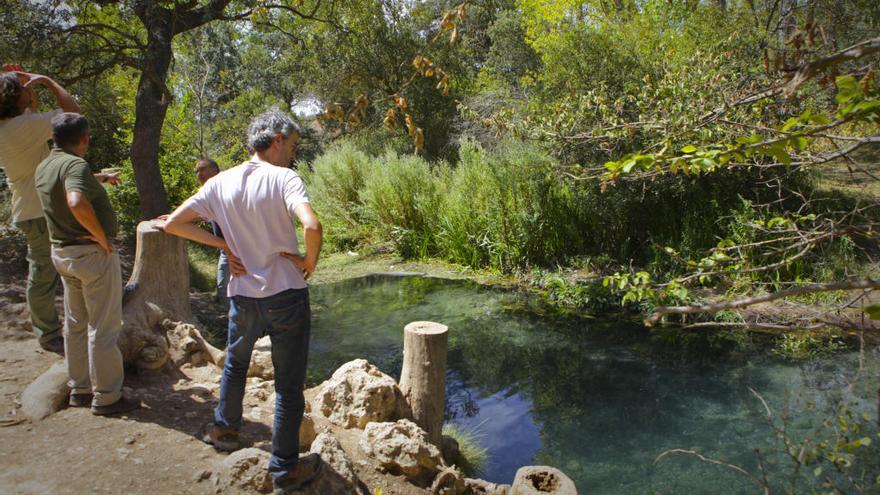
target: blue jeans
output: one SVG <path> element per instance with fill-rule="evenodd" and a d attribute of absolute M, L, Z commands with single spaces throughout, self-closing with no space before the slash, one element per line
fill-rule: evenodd
<path fill-rule="evenodd" d="M 299 443 L 299 431 L 305 405 L 303 392 L 306 373 L 310 332 L 310 310 L 308 288 L 287 290 L 266 298 L 255 298 L 235 296 L 230 299 L 227 354 L 220 389 L 220 399 L 214 415 L 214 423 L 239 430 L 242 422 L 242 404 L 251 354 L 256 340 L 267 333 L 271 340 L 271 354 L 275 375 L 276 404 L 272 440 L 272 452 L 268 469 L 273 478 L 280 480 L 286 477 L 295 467 L 298 461 Z"/>
<path fill-rule="evenodd" d="M 227 254 L 221 249 L 217 267 L 216 282 L 217 300 L 225 305 L 228 303 L 227 290 L 230 274 Z"/>

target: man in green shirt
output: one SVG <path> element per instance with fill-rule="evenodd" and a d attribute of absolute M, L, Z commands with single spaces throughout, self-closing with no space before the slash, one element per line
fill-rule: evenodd
<path fill-rule="evenodd" d="M 138 408 L 141 402 L 125 398 L 122 393 L 123 364 L 117 341 L 122 325 L 122 284 L 119 258 L 110 241 L 117 232 L 117 222 L 106 192 L 83 158 L 89 146 L 88 121 L 78 113 L 62 113 L 52 119 L 54 147 L 47 158 L 37 167 L 35 175 L 36 190 L 47 222 L 52 248 L 52 261 L 63 281 L 65 313 L 64 330 L 65 354 L 71 387 L 70 406 L 91 406 L 92 413 L 99 415 L 122 413 Z"/>

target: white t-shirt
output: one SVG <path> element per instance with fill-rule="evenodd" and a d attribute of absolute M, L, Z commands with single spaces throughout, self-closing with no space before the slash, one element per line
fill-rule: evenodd
<path fill-rule="evenodd" d="M 48 141 L 52 136 L 51 118 L 62 111 L 58 109 L 51 112 L 35 113 L 27 112 L 12 118 L 0 120 L 0 167 L 4 168 L 12 195 L 11 209 L 13 222 L 18 222 L 43 217 L 42 208 L 35 188 L 34 177 L 35 169 L 49 154 Z"/>
<path fill-rule="evenodd" d="M 299 253 L 294 220 L 296 207 L 309 201 L 302 179 L 295 171 L 263 162 L 249 161 L 222 172 L 208 180 L 197 193 L 182 204 L 208 221 L 214 221 L 219 225 L 232 252 L 240 257 L 248 272 L 242 276 L 231 276 L 227 290 L 228 297 L 238 295 L 257 298 L 267 297 L 289 289 L 298 289 L 307 287 L 302 271 L 289 260 L 281 256 L 280 252 Z"/>

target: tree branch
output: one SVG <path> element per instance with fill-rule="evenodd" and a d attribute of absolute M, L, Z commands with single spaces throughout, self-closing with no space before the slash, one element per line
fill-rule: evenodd
<path fill-rule="evenodd" d="M 880 51 L 880 37 L 866 40 L 827 57 L 804 64 L 797 71 L 789 82 L 784 87 L 784 92 L 786 96 L 790 96 L 804 83 L 826 68 L 838 65 L 849 61 L 856 60 L 863 57 Z"/>
<path fill-rule="evenodd" d="M 682 314 L 715 313 L 723 310 L 740 308 L 806 293 L 861 289 L 880 289 L 880 280 L 865 279 L 830 283 L 816 283 L 754 297 L 711 304 L 680 306 L 658 306 L 648 319 L 644 321 L 645 325 L 650 327 L 658 323 L 662 316 L 669 314 Z"/>

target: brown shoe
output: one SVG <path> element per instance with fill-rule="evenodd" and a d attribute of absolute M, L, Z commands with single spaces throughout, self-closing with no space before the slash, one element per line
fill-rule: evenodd
<path fill-rule="evenodd" d="M 82 393 L 78 394 L 71 394 L 68 402 L 70 407 L 90 407 L 93 399 L 93 394 L 87 393 Z"/>
<path fill-rule="evenodd" d="M 92 414 L 101 416 L 119 414 L 132 411 L 141 407 L 141 403 L 140 400 L 133 399 L 129 399 L 123 396 L 118 400 L 111 404 L 103 406 L 92 406 L 91 409 Z"/>
<path fill-rule="evenodd" d="M 217 450 L 223 452 L 232 452 L 238 450 L 240 447 L 239 432 L 235 429 L 214 424 L 212 421 L 204 426 L 200 434 L 200 439 L 204 442 L 212 446 Z"/>
<path fill-rule="evenodd" d="M 300 458 L 295 468 L 290 472 L 288 476 L 280 480 L 273 479 L 273 495 L 279 495 L 288 494 L 302 489 L 315 479 L 322 472 L 323 462 L 318 454 L 312 453 Z"/>
<path fill-rule="evenodd" d="M 40 347 L 44 350 L 64 356 L 64 340 L 62 336 L 58 336 L 51 339 L 39 343 Z"/>

